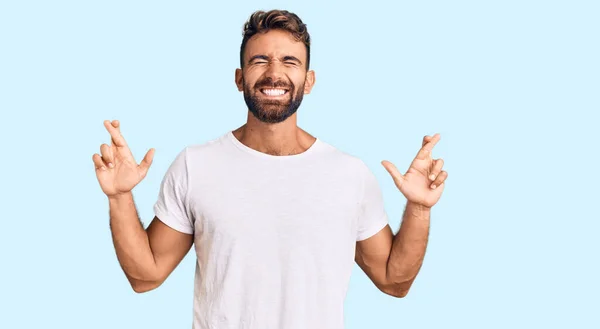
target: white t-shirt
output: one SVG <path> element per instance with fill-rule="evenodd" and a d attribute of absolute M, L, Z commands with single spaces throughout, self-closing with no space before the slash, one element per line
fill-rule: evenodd
<path fill-rule="evenodd" d="M 288 156 L 274 156 L 259 152 L 243 144 L 229 131 L 221 137 L 207 143 L 188 146 L 178 154 L 164 177 L 154 210 L 157 217 L 173 229 L 193 235 L 197 261 L 194 286 L 193 329 L 342 329 L 344 325 L 343 306 L 354 263 L 356 242 L 372 236 L 388 224 L 380 188 L 373 174 L 361 160 L 340 151 L 319 139 L 304 153 Z"/>

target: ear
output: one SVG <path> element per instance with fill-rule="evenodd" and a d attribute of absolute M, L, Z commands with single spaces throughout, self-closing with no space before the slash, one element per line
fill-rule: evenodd
<path fill-rule="evenodd" d="M 243 91 L 243 73 L 242 69 L 237 68 L 235 72 L 235 82 L 238 89 L 238 91 Z"/>
<path fill-rule="evenodd" d="M 307 73 L 305 81 L 304 90 L 304 94 L 309 94 L 311 91 L 315 83 L 315 73 L 313 70 L 309 70 Z"/>

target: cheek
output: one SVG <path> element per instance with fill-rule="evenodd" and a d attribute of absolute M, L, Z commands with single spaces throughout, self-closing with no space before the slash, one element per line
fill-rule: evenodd
<path fill-rule="evenodd" d="M 296 88 L 297 89 L 298 89 L 302 88 L 305 83 L 306 77 L 306 75 L 300 74 L 296 74 L 292 75 L 289 75 L 290 80 L 292 81 Z"/>
<path fill-rule="evenodd" d="M 242 83 L 247 86 L 251 88 L 254 86 L 261 74 L 261 73 L 254 69 L 249 68 L 247 71 L 245 71 L 242 77 Z"/>

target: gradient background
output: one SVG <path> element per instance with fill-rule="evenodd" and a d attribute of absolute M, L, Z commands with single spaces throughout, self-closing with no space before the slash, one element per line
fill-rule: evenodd
<path fill-rule="evenodd" d="M 254 10 L 280 8 L 294 11 L 307 23 L 313 39 L 312 65 L 318 82 L 299 110 L 299 124 L 313 134 L 368 163 L 380 181 L 393 228 L 398 228 L 405 200 L 379 162 L 388 158 L 404 171 L 415 155 L 425 134 L 442 133 L 433 157 L 444 157 L 449 177 L 444 195 L 433 211 L 431 238 L 422 270 L 406 299 L 391 298 L 378 291 L 356 266 L 346 302 L 346 328 L 599 328 L 599 282 L 599 140 L 597 132 L 600 106 L 600 2 L 594 1 L 376 1 L 351 3 L 251 1 L 203 3 L 196 1 L 11 1 L 0 1 L 0 108 L 2 116 L 0 263 L 0 328 L 191 328 L 195 255 L 191 253 L 159 289 L 142 295 L 132 292 L 116 260 L 108 224 L 108 204 L 97 183 L 91 157 L 109 137 L 101 121 L 116 118 L 138 161 L 150 147 L 156 148 L 155 161 L 146 179 L 133 191 L 141 217 L 148 225 L 162 176 L 177 153 L 186 145 L 206 142 L 245 122 L 246 106 L 234 83 L 243 23 Z"/>

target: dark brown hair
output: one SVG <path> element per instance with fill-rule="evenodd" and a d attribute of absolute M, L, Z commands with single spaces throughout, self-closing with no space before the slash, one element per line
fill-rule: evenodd
<path fill-rule="evenodd" d="M 271 30 L 281 30 L 289 32 L 297 41 L 304 43 L 307 55 L 306 66 L 307 70 L 308 70 L 310 59 L 310 37 L 306 26 L 296 14 L 283 10 L 272 10 L 270 11 L 257 11 L 252 14 L 244 26 L 243 34 L 243 38 L 240 51 L 240 64 L 243 69 L 244 64 L 243 57 L 247 42 L 253 36 L 260 33 L 265 33 Z"/>

